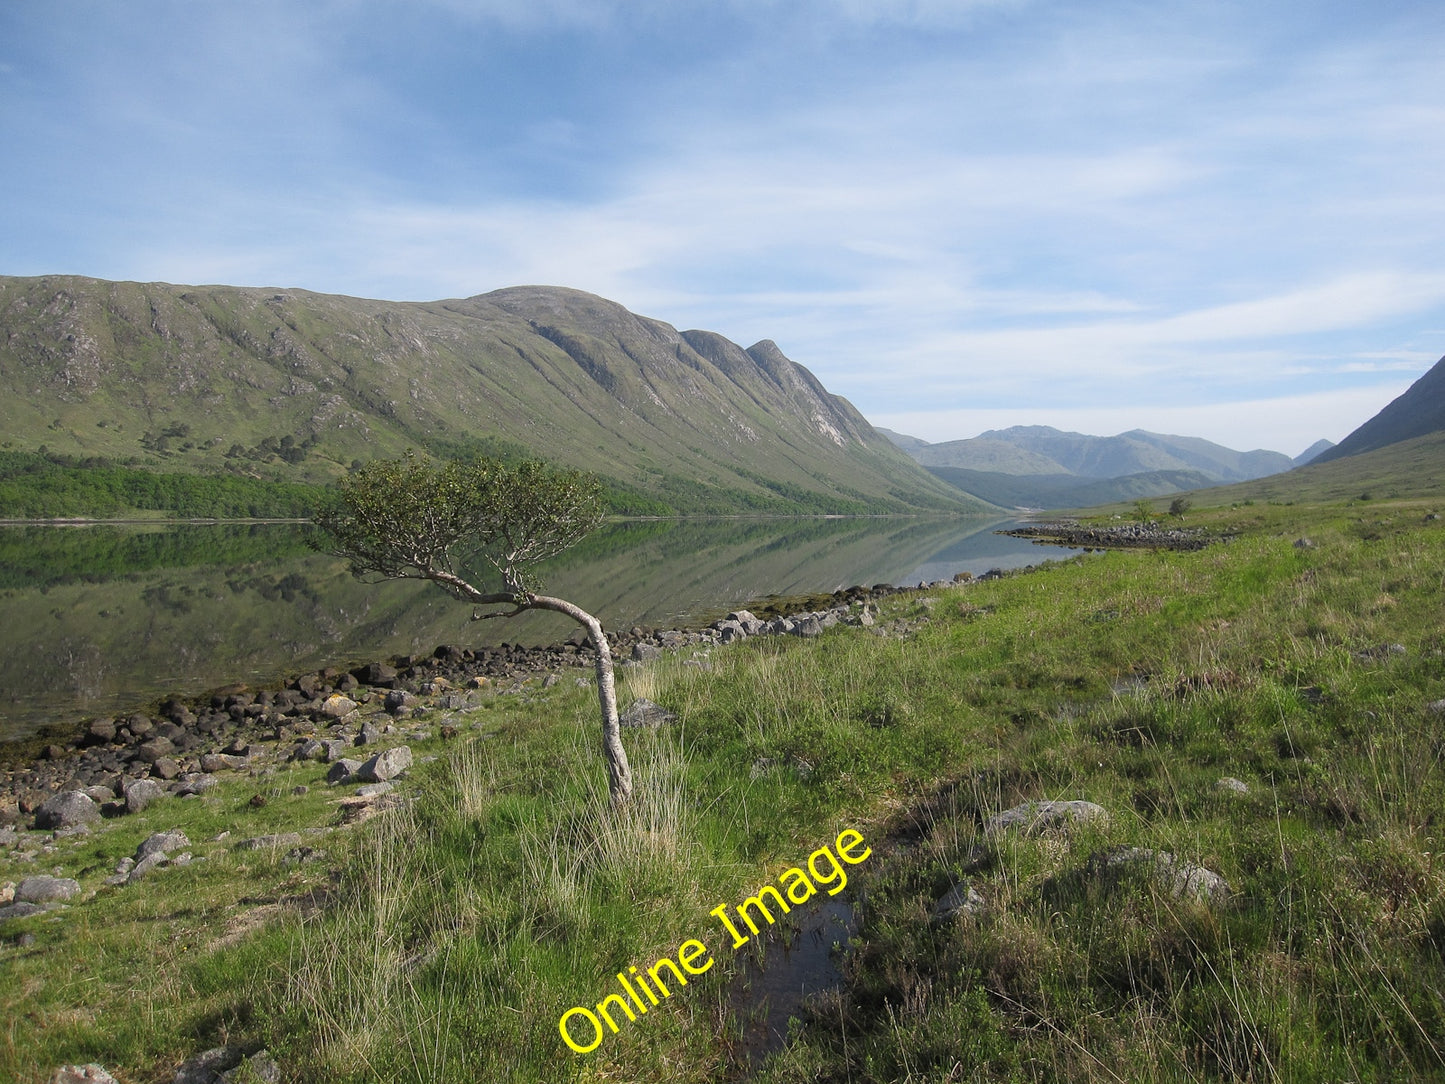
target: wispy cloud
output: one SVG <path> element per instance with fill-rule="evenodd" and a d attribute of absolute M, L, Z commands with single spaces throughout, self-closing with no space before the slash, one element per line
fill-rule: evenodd
<path fill-rule="evenodd" d="M 1288 401 L 1324 392 L 1345 397 L 1445 350 L 1445 87 L 1437 73 L 1445 31 L 1436 5 L 1404 3 L 1377 12 L 1267 0 L 1251 5 L 909 0 L 636 0 L 334 0 L 314 5 L 209 6 L 138 0 L 126 9 L 0 11 L 0 185 L 12 199 L 0 212 L 0 242 L 15 272 L 67 270 L 110 277 L 264 283 L 420 301 L 533 281 L 587 289 L 683 327 L 706 327 L 745 343 L 768 337 L 871 415 L 975 407 L 1050 410 Z"/>

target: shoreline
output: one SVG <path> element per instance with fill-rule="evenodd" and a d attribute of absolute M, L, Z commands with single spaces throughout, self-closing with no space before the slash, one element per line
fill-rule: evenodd
<path fill-rule="evenodd" d="M 327 667 L 290 676 L 277 684 L 231 683 L 194 696 L 162 696 L 141 710 L 84 720 L 57 734 L 54 724 L 31 737 L 0 744 L 0 826 L 27 821 L 43 801 L 65 790 L 95 791 L 100 801 L 123 801 L 127 785 L 147 777 L 174 792 L 205 783 L 206 767 L 262 748 L 277 754 L 287 745 L 313 738 L 339 721 L 328 701 L 340 696 L 356 707 L 381 705 L 393 721 L 474 707 L 482 690 L 513 692 L 540 678 L 547 686 L 595 663 L 595 652 L 580 628 L 565 640 L 542 648 L 505 644 L 482 649 L 439 644 L 430 655 L 398 655 L 348 668 Z M 755 601 L 757 613 L 742 608 L 700 627 L 653 630 L 639 626 L 606 634 L 618 670 L 690 648 L 704 650 L 753 636 L 786 634 L 811 637 L 836 624 L 872 625 L 876 602 L 887 596 L 950 584 L 942 581 L 917 587 L 855 586 L 829 594 Z"/>

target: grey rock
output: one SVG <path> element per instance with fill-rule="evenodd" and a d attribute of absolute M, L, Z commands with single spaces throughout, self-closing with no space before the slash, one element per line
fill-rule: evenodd
<path fill-rule="evenodd" d="M 204 754 L 200 759 L 199 766 L 202 772 L 211 773 L 227 770 L 240 771 L 247 770 L 250 766 L 250 757 L 224 753 Z"/>
<path fill-rule="evenodd" d="M 40 829 L 52 829 L 65 828 L 97 819 L 100 814 L 98 805 L 87 795 L 79 791 L 63 791 L 53 796 L 40 805 L 35 813 L 35 828 Z"/>
<path fill-rule="evenodd" d="M 45 908 L 33 903 L 23 902 L 17 902 L 4 906 L 0 906 L 0 923 L 7 920 L 27 917 L 44 912 Z"/>
<path fill-rule="evenodd" d="M 1216 790 L 1225 791 L 1245 795 L 1249 794 L 1249 787 L 1242 781 L 1233 777 L 1223 777 L 1216 782 L 1215 787 Z"/>
<path fill-rule="evenodd" d="M 169 861 L 168 855 L 161 851 L 154 851 L 139 859 L 125 877 L 125 883 L 132 883 L 141 879 L 154 869 L 165 864 Z"/>
<path fill-rule="evenodd" d="M 135 758 L 138 762 L 153 764 L 160 759 L 169 757 L 176 751 L 174 743 L 168 738 L 159 736 L 142 743 L 136 750 Z"/>
<path fill-rule="evenodd" d="M 51 1084 L 118 1084 L 115 1078 L 99 1064 L 89 1063 L 83 1066 L 68 1065 L 57 1069 L 51 1080 Z"/>
<path fill-rule="evenodd" d="M 222 1084 L 278 1084 L 281 1080 L 281 1071 L 279 1065 L 265 1049 L 244 1060 L 238 1067 L 219 1074 Z"/>
<path fill-rule="evenodd" d="M 358 788 L 356 792 L 357 796 L 363 798 L 379 797 L 392 791 L 396 785 L 391 781 L 364 785 Z"/>
<path fill-rule="evenodd" d="M 956 914 L 963 914 L 969 916 L 977 916 L 987 909 L 986 901 L 969 882 L 961 882 L 953 886 L 945 895 L 935 902 L 933 910 L 933 922 L 942 921 Z"/>
<path fill-rule="evenodd" d="M 0 827 L 0 847 L 9 847 L 17 845 L 19 838 L 18 834 L 14 828 L 9 826 Z"/>
<path fill-rule="evenodd" d="M 1426 710 L 1433 714 L 1445 714 L 1445 699 L 1441 699 L 1430 703 L 1426 705 Z"/>
<path fill-rule="evenodd" d="M 1080 800 L 1062 801 L 1037 801 L 1024 803 L 991 818 L 984 825 L 985 837 L 996 837 L 1006 832 L 1017 830 L 1026 836 L 1053 828 L 1066 827 L 1069 823 L 1108 819 L 1107 811 L 1094 803 Z"/>
<path fill-rule="evenodd" d="M 176 784 L 174 793 L 179 796 L 199 795 L 217 785 L 218 781 L 215 776 L 208 773 L 196 773 L 188 776 L 181 782 Z"/>
<path fill-rule="evenodd" d="M 1168 852 L 1138 847 L 1130 847 L 1104 855 L 1094 861 L 1095 869 L 1104 873 L 1142 868 L 1174 898 L 1204 904 L 1217 905 L 1227 900 L 1232 890 L 1223 877 L 1203 867 L 1191 865 Z"/>
<path fill-rule="evenodd" d="M 139 845 L 134 857 L 137 862 L 152 854 L 159 853 L 168 854 L 188 848 L 191 844 L 184 831 L 176 829 L 154 833 Z"/>
<path fill-rule="evenodd" d="M 302 836 L 296 832 L 285 833 L 255 837 L 239 841 L 234 846 L 234 850 L 255 850 L 278 849 L 300 846 L 302 842 Z"/>
<path fill-rule="evenodd" d="M 362 765 L 356 773 L 359 779 L 372 783 L 385 782 L 398 776 L 411 766 L 413 759 L 410 748 L 403 745 L 384 751 Z"/>
<path fill-rule="evenodd" d="M 16 886 L 14 896 L 15 902 L 38 904 L 65 901 L 80 893 L 80 884 L 73 879 L 42 875 L 38 875 L 24 879 Z"/>
<path fill-rule="evenodd" d="M 182 768 L 178 761 L 168 756 L 164 756 L 155 760 L 151 767 L 151 775 L 167 781 L 177 778 L 182 772 Z"/>
<path fill-rule="evenodd" d="M 175 1084 L 222 1084 L 224 1078 L 222 1074 L 239 1067 L 243 1056 L 239 1048 L 221 1047 L 208 1050 L 187 1060 L 177 1070 L 173 1079 Z"/>
<path fill-rule="evenodd" d="M 341 784 L 352 780 L 362 766 L 363 762 L 355 759 L 342 759 L 334 763 L 328 771 L 326 778 L 327 782 L 333 784 Z"/>
<path fill-rule="evenodd" d="M 358 747 L 376 743 L 381 737 L 381 730 L 374 722 L 368 721 L 362 725 L 354 743 Z"/>
<path fill-rule="evenodd" d="M 637 728 L 656 728 L 676 720 L 676 715 L 646 698 L 639 697 L 619 716 L 619 722 L 622 727 Z"/>
<path fill-rule="evenodd" d="M 807 614 L 795 620 L 788 632 L 803 637 L 814 637 L 822 634 L 824 627 L 821 620 L 814 614 Z"/>
<path fill-rule="evenodd" d="M 91 831 L 89 824 L 79 824 L 55 830 L 52 835 L 53 839 L 57 840 L 89 835 Z"/>
<path fill-rule="evenodd" d="M 637 643 L 632 647 L 631 658 L 636 662 L 646 662 L 659 660 L 663 653 L 661 648 L 655 644 Z"/>
<path fill-rule="evenodd" d="M 344 739 L 330 739 L 322 742 L 326 750 L 324 758 L 326 762 L 333 763 L 346 759 L 346 755 L 352 748 L 351 742 Z"/>
<path fill-rule="evenodd" d="M 340 694 L 333 694 L 323 703 L 320 710 L 323 715 L 333 718 L 340 719 L 346 718 L 360 706 L 357 702 Z"/>
<path fill-rule="evenodd" d="M 1304 550 L 1312 549 L 1316 548 L 1316 543 L 1307 537 L 1302 537 L 1293 542 L 1293 547 L 1297 549 Z"/>
<path fill-rule="evenodd" d="M 318 739 L 308 739 L 297 747 L 291 758 L 295 760 L 312 760 L 325 761 L 327 757 L 327 745 Z"/>
<path fill-rule="evenodd" d="M 98 803 L 103 803 L 115 800 L 117 796 L 115 792 L 106 786 L 95 785 L 84 788 L 83 792 L 94 801 Z"/>
<path fill-rule="evenodd" d="M 386 695 L 384 702 L 384 709 L 390 714 L 396 715 L 403 710 L 414 709 L 418 703 L 417 697 L 413 694 L 404 690 L 392 689 Z"/>
<path fill-rule="evenodd" d="M 165 791 L 161 784 L 152 779 L 138 779 L 124 785 L 124 796 L 127 813 L 137 813 L 143 810 L 155 800 L 165 795 Z"/>

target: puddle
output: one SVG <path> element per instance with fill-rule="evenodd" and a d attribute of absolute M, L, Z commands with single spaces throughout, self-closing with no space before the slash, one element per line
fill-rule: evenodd
<path fill-rule="evenodd" d="M 759 951 L 741 950 L 741 968 L 729 986 L 728 999 L 734 1023 L 733 1061 L 743 1069 L 743 1079 L 750 1077 L 768 1056 L 786 1046 L 789 1019 L 800 1015 L 805 1000 L 814 995 L 841 987 L 843 980 L 841 965 L 848 940 L 858 929 L 860 917 L 851 900 L 829 899 L 797 907 L 779 923 Z"/>

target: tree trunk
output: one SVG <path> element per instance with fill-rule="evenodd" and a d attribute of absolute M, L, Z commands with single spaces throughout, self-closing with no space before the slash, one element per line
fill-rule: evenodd
<path fill-rule="evenodd" d="M 559 612 L 575 620 L 586 629 L 596 654 L 596 670 L 603 734 L 603 749 L 609 773 L 609 791 L 613 803 L 620 805 L 630 800 L 633 792 L 631 770 L 621 739 L 611 650 L 599 620 L 586 611 L 564 599 L 530 594 L 525 600 L 529 607 Z"/>

